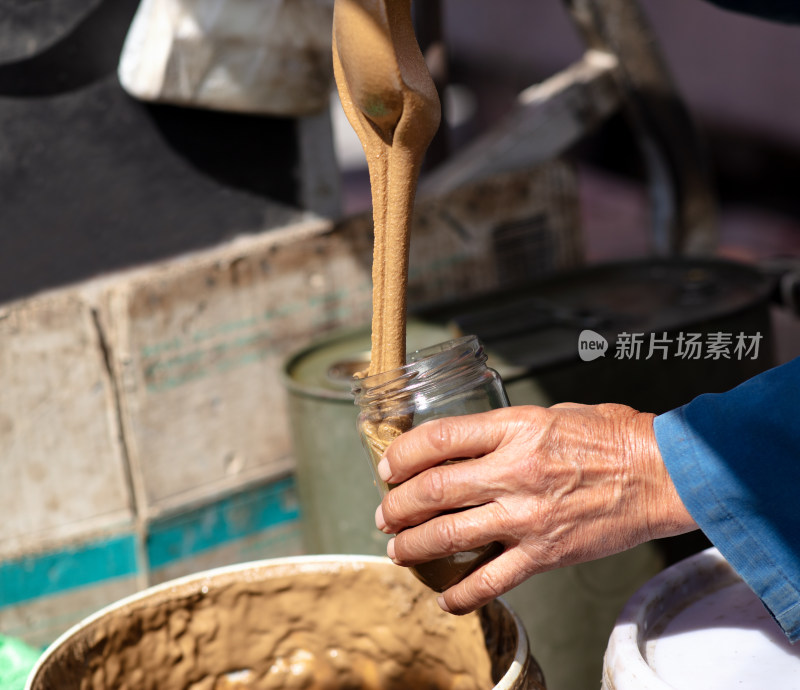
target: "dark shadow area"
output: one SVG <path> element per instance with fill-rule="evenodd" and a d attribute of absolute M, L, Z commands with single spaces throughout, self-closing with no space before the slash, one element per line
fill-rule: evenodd
<path fill-rule="evenodd" d="M 58 41 L 86 18 L 104 0 L 4 0 L 0 5 L 0 63 L 18 61 L 41 52 Z"/>
<path fill-rule="evenodd" d="M 692 532 L 674 537 L 658 539 L 654 543 L 661 553 L 664 560 L 665 565 L 671 565 L 679 562 L 712 546 L 714 546 L 701 530 L 696 530 Z"/>
<path fill-rule="evenodd" d="M 0 66 L 0 279 L 0 301 L 6 301 L 93 276 L 215 245 L 239 234 L 256 233 L 298 220 L 297 143 L 294 119 L 261 117 L 138 102 L 123 91 L 116 77 L 117 61 L 137 0 L 106 0 L 69 33 L 37 56 Z"/>
<path fill-rule="evenodd" d="M 295 125 L 294 119 L 240 114 L 156 104 L 149 104 L 144 106 L 167 147 L 204 175 L 214 179 L 221 186 L 245 191 L 290 204 L 296 202 L 296 190 L 294 165 L 296 152 Z"/>
<path fill-rule="evenodd" d="M 793 216 L 800 216 L 800 196 L 796 193 L 800 180 L 800 150 L 783 142 L 774 141 L 765 136 L 704 122 L 701 126 L 709 158 L 714 187 L 721 204 L 750 205 Z M 628 178 L 643 180 L 645 175 L 640 153 L 627 121 L 622 114 L 616 114 L 575 150 L 581 160 L 603 170 Z"/>
<path fill-rule="evenodd" d="M 0 65 L 0 97 L 30 98 L 57 95 L 85 87 L 107 76 L 116 72 L 122 45 L 135 12 L 139 4 L 139 0 L 106 0 L 84 18 L 73 30 L 40 53 L 25 59 Z"/>

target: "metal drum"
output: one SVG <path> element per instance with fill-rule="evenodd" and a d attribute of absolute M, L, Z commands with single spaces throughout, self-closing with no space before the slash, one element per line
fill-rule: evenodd
<path fill-rule="evenodd" d="M 369 362 L 370 334 L 368 328 L 337 334 L 301 350 L 288 359 L 284 367 L 284 380 L 288 395 L 289 416 L 296 467 L 298 490 L 301 503 L 305 548 L 312 553 L 362 553 L 384 555 L 388 538 L 374 527 L 374 514 L 381 497 L 375 486 L 368 461 L 356 430 L 357 411 L 351 391 L 351 379 L 356 372 L 367 368 Z M 407 341 L 410 350 L 421 349 L 452 338 L 446 328 L 411 321 L 408 326 Z"/>
<path fill-rule="evenodd" d="M 748 690 L 800 690 L 800 647 L 792 646 L 767 610 L 716 549 L 709 549 L 667 569 L 643 587 L 625 606 L 610 638 L 605 656 L 602 690 Z"/>

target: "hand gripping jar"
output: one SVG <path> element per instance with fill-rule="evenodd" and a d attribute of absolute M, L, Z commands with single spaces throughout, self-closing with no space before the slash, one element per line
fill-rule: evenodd
<path fill-rule="evenodd" d="M 394 486 L 383 482 L 377 474 L 376 467 L 383 453 L 392 441 L 403 432 L 434 419 L 477 413 L 508 406 L 508 401 L 500 376 L 486 365 L 487 355 L 476 336 L 466 336 L 408 354 L 406 366 L 378 374 L 354 380 L 353 389 L 356 404 L 360 409 L 357 425 L 360 436 L 369 458 L 376 484 L 382 497 Z M 484 546 L 412 567 L 412 572 L 425 584 L 440 593 L 460 581 L 484 563 L 502 552 L 503 548 L 497 541 Z M 447 460 L 455 463 L 467 458 Z"/>

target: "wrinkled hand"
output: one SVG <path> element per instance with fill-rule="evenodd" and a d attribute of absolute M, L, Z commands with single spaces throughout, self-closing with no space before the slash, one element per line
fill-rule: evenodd
<path fill-rule="evenodd" d="M 653 430 L 653 416 L 622 405 L 585 406 L 568 403 L 548 408 L 529 406 L 504 408 L 489 412 L 428 422 L 401 435 L 388 449 L 378 468 L 382 478 L 399 485 L 387 494 L 376 512 L 376 525 L 385 532 L 398 535 L 387 546 L 388 555 L 400 566 L 417 564 L 496 541 L 506 546 L 504 552 L 438 597 L 441 608 L 459 614 L 472 611 L 536 573 L 613 554 L 653 538 L 671 536 L 697 528 L 679 498 L 661 458 Z M 472 458 L 461 463 L 440 465 L 445 459 Z M 442 515 L 444 511 L 465 507 L 470 509 Z"/>

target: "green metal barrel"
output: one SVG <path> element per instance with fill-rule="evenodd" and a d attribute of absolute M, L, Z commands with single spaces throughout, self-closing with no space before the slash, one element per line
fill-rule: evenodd
<path fill-rule="evenodd" d="M 284 379 L 288 396 L 288 406 L 302 514 L 304 542 L 308 553 L 343 553 L 384 555 L 388 537 L 377 530 L 374 523 L 374 514 L 380 499 L 371 471 L 371 467 L 356 430 L 357 409 L 350 391 L 352 376 L 369 365 L 370 331 L 365 328 L 335 335 L 303 349 L 289 358 L 284 368 Z M 410 321 L 406 338 L 410 352 L 450 339 L 453 333 L 444 327 Z"/>

